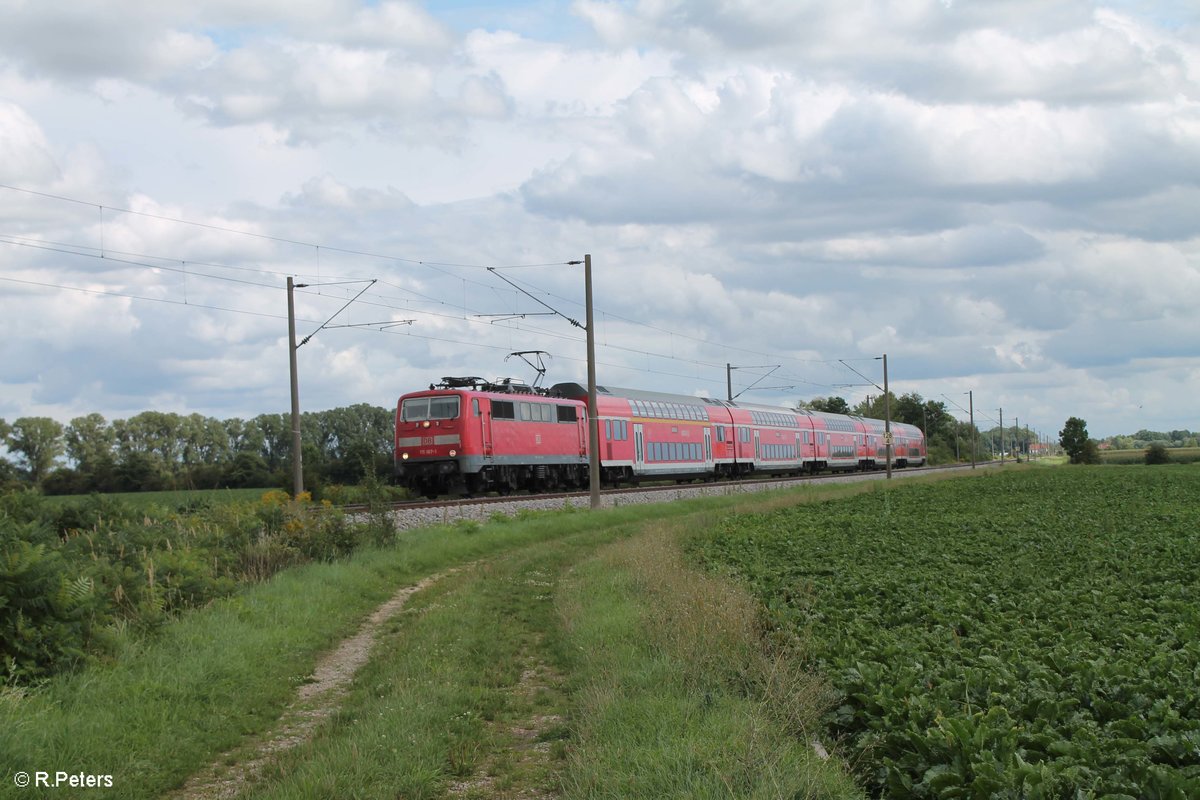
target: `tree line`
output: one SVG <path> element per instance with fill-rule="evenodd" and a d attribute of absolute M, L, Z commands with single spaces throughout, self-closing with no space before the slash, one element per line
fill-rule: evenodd
<path fill-rule="evenodd" d="M 10 424 L 0 419 L 0 440 L 7 448 L 10 458 L 0 458 L 0 484 L 37 485 L 47 494 L 289 486 L 292 443 L 290 413 L 262 414 L 248 420 L 233 418 L 223 420 L 198 414 L 146 411 L 127 419 L 107 420 L 98 412 L 75 418 L 65 425 L 48 417 L 21 417 Z M 302 454 L 306 486 L 359 483 L 365 476 L 380 477 L 390 474 L 393 443 L 394 411 L 365 404 L 301 414 Z"/>
<path fill-rule="evenodd" d="M 146 411 L 127 419 L 107 420 L 98 412 L 78 417 L 64 425 L 49 417 L 23 417 L 9 424 L 0 418 L 0 443 L 6 444 L 10 458 L 0 458 L 0 484 L 35 485 L 48 494 L 161 490 L 290 486 L 291 431 L 288 413 L 261 414 L 251 419 L 219 419 L 198 414 Z M 384 477 L 390 473 L 393 444 L 394 411 L 365 404 L 302 414 L 301 423 L 305 486 L 359 483 L 365 476 Z M 944 402 L 925 399 L 915 392 L 897 396 L 889 392 L 891 418 L 925 430 L 931 464 L 971 460 L 971 441 L 976 440 L 976 458 L 986 459 L 999 451 L 1029 453 L 1031 433 L 1009 426 L 984 431 L 952 416 Z M 797 407 L 883 419 L 886 399 L 881 394 L 851 406 L 842 397 L 818 397 Z"/>
<path fill-rule="evenodd" d="M 1200 446 L 1200 433 L 1185 429 L 1166 431 L 1154 431 L 1142 429 L 1135 433 L 1127 435 L 1118 435 L 1107 437 L 1101 440 L 1101 444 L 1115 450 L 1145 449 L 1153 445 L 1158 444 L 1166 448 L 1180 448 Z"/>

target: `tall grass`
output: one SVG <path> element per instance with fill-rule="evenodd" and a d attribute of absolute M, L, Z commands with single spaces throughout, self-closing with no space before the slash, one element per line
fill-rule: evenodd
<path fill-rule="evenodd" d="M 733 797 L 849 798 L 862 796 L 836 761 L 823 761 L 812 744 L 812 734 L 832 695 L 820 679 L 800 670 L 792 649 L 801 643 L 771 643 L 763 639 L 756 604 L 745 592 L 718 577 L 697 573 L 686 566 L 675 543 L 679 532 L 660 525 L 635 538 L 614 545 L 577 567 L 559 599 L 579 683 L 576 734 L 563 777 L 564 796 L 584 798 Z"/>

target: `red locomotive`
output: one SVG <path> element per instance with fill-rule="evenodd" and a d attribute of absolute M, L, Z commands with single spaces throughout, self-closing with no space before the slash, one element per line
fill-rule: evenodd
<path fill-rule="evenodd" d="M 883 420 L 637 390 L 597 387 L 601 481 L 609 485 L 654 480 L 681 480 L 879 468 L 887 462 Z M 398 482 L 424 495 L 585 487 L 588 474 L 587 391 L 577 383 L 560 383 L 545 391 L 510 381 L 488 382 L 478 378 L 444 378 L 442 384 L 402 396 L 396 408 L 395 469 Z M 892 422 L 894 466 L 924 465 L 926 453 L 923 433 L 915 426 Z"/>

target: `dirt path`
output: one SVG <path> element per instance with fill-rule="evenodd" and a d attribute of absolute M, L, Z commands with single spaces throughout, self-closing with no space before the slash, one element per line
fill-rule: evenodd
<path fill-rule="evenodd" d="M 206 768 L 192 776 L 184 787 L 170 796 L 174 800 L 226 800 L 237 796 L 266 766 L 274 757 L 299 745 L 311 738 L 317 726 L 336 711 L 355 674 L 367 661 L 379 627 L 402 609 L 411 596 L 458 570 L 454 569 L 427 577 L 416 584 L 402 588 L 372 613 L 354 635 L 342 641 L 337 647 L 320 658 L 309 680 L 297 690 L 296 696 L 285 710 L 276 728 L 255 743 L 242 745 L 222 755 Z"/>
<path fill-rule="evenodd" d="M 546 777 L 553 769 L 550 743 L 541 738 L 564 721 L 559 714 L 540 714 L 532 711 L 521 719 L 507 723 L 497 722 L 491 724 L 507 744 L 503 748 L 491 754 L 472 777 L 450 783 L 447 790 L 449 800 L 474 800 L 479 797 L 494 800 L 552 800 L 556 795 L 548 790 Z M 513 694 L 522 697 L 527 705 L 534 696 L 543 691 L 561 691 L 565 678 L 546 663 L 527 653 L 526 662 L 518 684 L 511 689 Z M 505 758 L 503 786 L 497 782 L 498 762 Z"/>

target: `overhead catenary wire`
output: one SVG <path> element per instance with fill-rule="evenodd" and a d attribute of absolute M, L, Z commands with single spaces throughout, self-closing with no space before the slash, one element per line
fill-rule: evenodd
<path fill-rule="evenodd" d="M 47 246 L 27 241 L 14 241 L 9 243 L 21 246 L 125 264 L 156 270 L 185 273 L 195 278 L 206 278 L 262 288 L 279 289 L 276 285 L 227 276 L 189 271 L 183 266 L 174 266 L 167 263 L 167 257 L 153 256 L 145 256 L 163 262 L 157 263 L 116 257 L 98 252 L 93 248 L 86 248 L 89 252 L 81 252 L 72 249 Z M 638 355 L 687 363 L 716 370 L 722 368 L 722 364 L 696 359 L 689 359 L 665 353 L 613 344 L 607 344 L 607 349 Z M 581 338 L 543 329 L 533 329 L 541 335 L 577 343 L 581 341 Z M 460 319 L 458 315 L 439 314 L 435 312 L 410 308 L 409 312 L 452 319 Z M 324 281 L 321 286 L 328 286 L 357 283 L 361 280 Z M 362 301 L 361 305 L 370 305 L 387 308 L 396 311 L 401 310 L 385 303 Z M 419 293 L 411 293 L 448 307 L 454 307 L 453 305 Z M 797 382 L 819 387 L 827 386 L 800 378 L 788 378 Z M 124 296 L 141 300 L 143 296 L 118 293 L 113 292 L 113 296 Z M 224 307 L 206 306 L 184 302 L 180 305 L 190 305 L 217 310 Z M 390 283 L 384 283 L 403 292 L 412 291 Z M 515 330 L 530 330 L 526 328 L 516 327 Z M 189 263 L 182 260 L 176 263 L 185 264 Z M 266 271 L 269 274 L 285 274 Z M 54 284 L 41 284 L 47 286 L 54 286 Z M 307 294 L 319 294 L 311 292 L 303 292 Z M 313 334 L 303 340 L 308 340 Z M 669 373 L 678 377 L 676 373 Z"/>
<path fill-rule="evenodd" d="M 183 272 L 195 278 L 206 278 L 260 288 L 279 289 L 277 285 L 227 276 L 186 270 L 187 261 L 180 259 L 178 267 L 167 263 L 168 257 L 149 256 L 160 263 L 113 257 L 99 252 L 93 248 L 83 248 L 84 252 L 73 249 L 47 246 L 27 241 L 8 242 L 21 246 L 169 272 Z M 183 301 L 173 301 L 125 292 L 90 290 L 95 294 L 171 303 L 209 310 L 243 313 L 272 318 L 286 318 L 282 316 L 221 306 Z M 687 358 L 645 349 L 607 343 L 606 349 L 642 356 L 686 363 L 716 371 L 724 368 L 720 363 Z M 543 329 L 533 329 L 539 335 L 579 343 L 580 337 Z M 638 371 L 673 377 L 693 379 L 692 375 L 641 367 Z M 390 283 L 385 283 L 399 291 L 412 293 L 449 308 L 454 305 Z M 409 308 L 408 312 L 457 320 L 462 318 L 457 315 L 443 314 L 427 310 Z M 31 285 L 80 291 L 88 291 L 81 288 L 46 282 L 26 281 Z M 788 380 L 828 389 L 828 385 L 796 377 Z M 396 311 L 402 310 L 395 306 L 369 301 L 360 301 L 361 305 L 377 306 Z M 357 280 L 323 282 L 326 286 L 361 282 Z M 417 336 L 451 343 L 468 344 L 459 340 Z M 530 326 L 506 326 L 518 331 L 530 331 Z M 605 362 L 605 366 L 628 369 L 626 365 Z M 253 270 L 270 274 L 284 274 L 261 270 Z M 301 292 L 317 296 L 316 292 Z"/>
<path fill-rule="evenodd" d="M 105 257 L 103 234 L 103 212 L 106 208 L 111 211 L 187 225 L 270 241 L 305 247 L 313 247 L 318 253 L 318 277 L 320 276 L 319 251 L 322 247 L 329 251 L 434 267 L 473 268 L 489 270 L 496 274 L 498 269 L 524 269 L 568 265 L 571 261 L 522 264 L 492 265 L 472 264 L 416 259 L 384 254 L 353 248 L 345 248 L 258 233 L 207 223 L 198 222 L 174 217 L 101 204 L 57 194 L 42 192 L 0 183 L 0 189 L 4 189 L 92 207 L 96 207 L 100 210 L 102 227 L 101 232 L 101 257 Z M 715 347 L 721 348 L 727 351 L 737 351 L 756 354 L 801 363 L 831 363 L 824 360 L 812 360 L 783 357 L 776 354 L 768 354 L 755 351 L 684 334 L 633 320 L 626 317 L 601 310 L 608 316 L 633 324 L 668 333 Z M 797 376 L 780 376 L 794 382 L 829 389 L 829 384 L 822 384 Z M 664 354 L 626 348 L 632 352 L 668 359 L 675 358 L 673 354 Z M 146 267 L 176 271 L 184 271 L 177 268 L 168 267 L 162 264 L 150 264 L 126 261 L 125 263 L 135 263 Z M 690 361 L 698 366 L 705 366 L 715 369 L 720 365 L 696 360 Z M 238 279 L 209 275 L 209 277 L 234 281 Z M 26 244 L 26 246 L 39 246 L 13 240 L 13 244 Z M 483 286 L 488 285 L 472 280 L 472 284 Z M 531 293 L 525 292 L 535 301 L 539 302 Z M 72 245 L 78 249 L 84 249 L 85 246 Z M 465 288 L 468 279 L 463 278 Z M 560 298 L 576 304 L 576 301 Z M 163 261 L 173 260 L 162 257 Z M 157 259 L 161 257 L 143 256 Z M 464 302 L 464 312 L 468 311 Z M 231 268 L 223 265 L 218 268 Z M 266 285 L 247 282 L 253 285 Z M 570 321 L 571 317 L 563 316 Z M 193 272 L 188 274 L 197 275 Z M 503 276 L 498 276 L 506 280 Z M 578 326 L 577 322 L 572 322 Z"/>
<path fill-rule="evenodd" d="M 701 337 L 695 336 L 632 319 L 616 313 L 598 308 L 597 313 L 635 325 L 682 338 L 720 348 L 727 351 L 778 359 L 801 363 L 831 365 L 840 359 L 809 359 L 781 356 L 777 353 L 770 353 L 717 342 Z M 582 307 L 580 302 L 537 287 L 526 281 L 511 279 L 511 283 L 519 284 L 542 293 L 546 296 Z M 873 357 L 845 359 L 849 361 L 858 361 L 873 360 Z M 491 271 L 496 272 L 507 267 L 494 267 Z"/>
<path fill-rule="evenodd" d="M 101 232 L 103 236 L 103 210 L 107 210 L 137 216 L 280 243 L 303 247 L 323 248 L 332 252 L 434 267 L 447 267 L 485 270 L 494 267 L 509 269 L 561 266 L 567 262 L 554 262 L 527 264 L 490 265 L 434 261 L 334 246 L 266 234 L 257 233 L 219 225 L 129 209 L 6 184 L 0 184 L 1 189 L 97 208 L 101 211 Z"/>
<path fill-rule="evenodd" d="M 352 247 L 341 247 L 268 234 L 88 201 L 68 196 L 0 184 L 3 189 L 96 208 L 100 216 L 101 248 L 85 245 L 49 244 L 13 234 L 0 242 L 81 256 L 99 257 L 109 261 L 182 274 L 184 282 L 185 306 L 190 298 L 188 279 L 210 279 L 269 289 L 278 289 L 272 284 L 195 270 L 197 266 L 210 270 L 235 270 L 276 276 L 298 273 L 201 261 L 106 250 L 105 226 L 113 224 L 105 216 L 105 211 L 159 220 L 294 246 L 313 248 L 316 255 L 316 270 L 319 278 L 330 278 L 328 263 L 321 258 L 320 251 L 380 259 L 393 263 L 420 265 L 463 281 L 464 295 L 462 306 L 385 280 L 380 283 L 408 295 L 445 308 L 461 308 L 465 315 L 472 313 L 465 293 L 468 285 L 483 287 L 495 292 L 495 285 L 452 273 L 441 268 L 488 270 L 537 302 L 550 307 L 534 296 L 534 291 L 579 306 L 578 301 L 542 289 L 533 284 L 499 275 L 499 271 L 568 266 L 570 260 L 515 264 L 481 264 L 413 258 Z M 812 359 L 762 351 L 721 342 L 644 322 L 604 309 L 598 311 L 605 318 L 667 334 L 672 337 L 672 352 L 666 353 L 611 343 L 606 340 L 601 346 L 609 350 L 691 365 L 698 369 L 721 370 L 725 367 L 718 361 L 680 356 L 674 352 L 674 339 L 691 341 L 726 352 L 742 353 L 797 364 L 833 365 L 833 359 Z M 580 338 L 523 323 L 525 316 L 517 312 L 511 319 L 488 322 L 521 333 L 529 333 L 579 343 Z M 407 304 L 402 307 L 386 303 L 359 303 L 382 306 L 392 311 L 454 319 L 460 317 L 412 306 L 413 300 L 384 296 L 385 300 Z M 833 389 L 833 384 L 816 381 L 788 372 L 774 376 L 787 382 L 823 389 Z M 692 375 L 662 372 L 643 367 L 642 372 L 655 372 L 693 380 L 700 379 L 699 373 Z M 216 305 L 197 305 L 198 308 L 239 311 Z M 112 296 L 126 296 L 140 300 L 142 295 L 112 292 Z M 322 286 L 333 285 L 340 281 L 318 280 Z M 358 280 L 349 276 L 337 276 L 347 278 L 347 282 Z M 837 361 L 870 360 L 851 358 Z M 162 298 L 144 298 L 162 302 Z M 754 387 L 753 382 L 741 392 Z M 561 315 L 570 322 L 572 317 Z"/>

